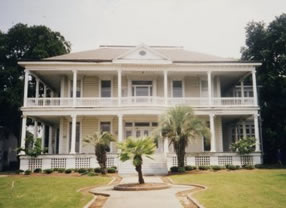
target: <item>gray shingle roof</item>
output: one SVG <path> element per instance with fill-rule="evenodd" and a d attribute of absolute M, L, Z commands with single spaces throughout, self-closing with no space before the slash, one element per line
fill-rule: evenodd
<path fill-rule="evenodd" d="M 103 46 L 95 50 L 92 50 L 80 52 L 76 52 L 68 54 L 52 57 L 43 60 L 53 61 L 51 60 L 58 61 L 111 61 L 115 58 L 131 50 L 136 46 Z M 195 52 L 190 51 L 186 50 L 181 47 L 177 47 L 149 46 L 154 50 L 168 57 L 171 61 L 176 62 L 236 62 L 239 60 L 228 58 L 224 58 L 212 55 Z"/>

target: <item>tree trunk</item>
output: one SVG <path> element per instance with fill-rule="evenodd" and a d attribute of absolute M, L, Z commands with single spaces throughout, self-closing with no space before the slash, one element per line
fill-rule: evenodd
<path fill-rule="evenodd" d="M 136 170 L 138 173 L 138 180 L 139 184 L 144 184 L 145 183 L 144 180 L 142 172 L 142 165 L 138 165 L 137 167 L 136 165 Z"/>
<path fill-rule="evenodd" d="M 181 138 L 178 142 L 174 143 L 174 146 L 177 158 L 178 167 L 180 168 L 184 168 L 185 164 L 184 161 L 185 163 L 185 146 L 186 148 L 185 138 Z"/>

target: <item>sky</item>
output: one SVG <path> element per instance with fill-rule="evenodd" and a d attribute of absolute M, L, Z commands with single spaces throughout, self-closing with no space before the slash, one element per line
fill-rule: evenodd
<path fill-rule="evenodd" d="M 148 45 L 169 45 L 182 46 L 186 49 L 199 52 L 225 57 L 240 58 L 240 48 L 245 45 L 245 28 L 248 22 L 253 21 L 262 21 L 269 23 L 284 12 L 286 14 L 286 0 L 0 0 L 0 30 L 5 32 L 14 25 L 19 22 L 31 25 L 45 25 L 56 31 L 60 32 L 72 45 L 72 52 L 95 49 L 100 45 L 110 44 L 133 45 L 144 43 Z"/>

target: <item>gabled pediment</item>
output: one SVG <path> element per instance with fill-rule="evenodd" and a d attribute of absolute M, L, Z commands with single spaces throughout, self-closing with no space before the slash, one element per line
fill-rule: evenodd
<path fill-rule="evenodd" d="M 138 46 L 117 57 L 114 60 L 113 58 L 113 63 L 136 63 L 141 64 L 139 63 L 148 64 L 168 64 L 173 62 L 166 56 L 151 48 L 144 44 L 142 44 Z"/>

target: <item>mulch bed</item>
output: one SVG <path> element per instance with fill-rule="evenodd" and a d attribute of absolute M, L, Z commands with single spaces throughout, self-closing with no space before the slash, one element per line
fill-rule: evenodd
<path fill-rule="evenodd" d="M 114 190 L 125 191 L 142 191 L 153 190 L 157 190 L 166 189 L 170 187 L 168 184 L 164 183 L 147 183 L 143 184 L 133 183 L 129 183 L 127 184 L 120 184 L 114 187 Z"/>

